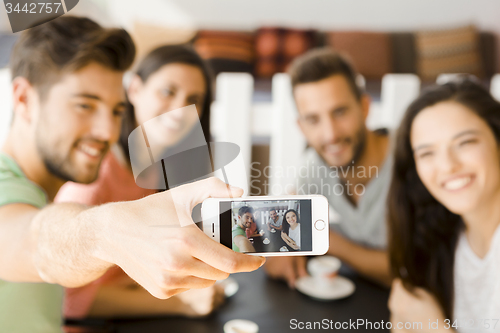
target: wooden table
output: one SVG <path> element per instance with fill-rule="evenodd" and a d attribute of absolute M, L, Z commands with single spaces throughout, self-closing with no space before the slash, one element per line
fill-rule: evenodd
<path fill-rule="evenodd" d="M 290 289 L 282 282 L 269 279 L 263 269 L 250 273 L 240 273 L 232 276 L 239 282 L 240 289 L 237 294 L 232 297 L 219 309 L 209 317 L 202 319 L 170 318 L 154 318 L 123 320 L 116 320 L 103 322 L 107 327 L 94 332 L 135 333 L 178 333 L 222 333 L 224 324 L 228 321 L 234 319 L 246 319 L 254 321 L 259 325 L 259 333 L 272 333 L 306 331 L 311 332 L 319 331 L 323 332 L 334 331 L 329 329 L 317 330 L 307 330 L 291 329 L 291 320 L 295 319 L 299 322 L 321 322 L 326 319 L 330 324 L 355 322 L 359 319 L 372 322 L 386 322 L 389 318 L 389 312 L 387 306 L 389 291 L 362 278 L 348 268 L 343 266 L 341 274 L 351 279 L 356 284 L 356 290 L 354 294 L 346 299 L 326 302 L 312 299 L 298 292 Z M 383 329 L 372 330 L 361 325 L 356 332 L 383 332 Z M 340 331 L 351 331 L 348 329 L 340 329 Z"/>

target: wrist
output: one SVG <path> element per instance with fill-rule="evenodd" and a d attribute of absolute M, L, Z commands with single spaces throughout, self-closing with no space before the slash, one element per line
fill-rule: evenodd
<path fill-rule="evenodd" d="M 345 253 L 349 253 L 351 250 L 350 242 L 343 237 L 338 234 L 334 232 L 330 232 L 329 237 L 329 243 L 330 241 L 329 247 L 328 254 L 337 257 L 342 260 L 345 260 Z"/>
<path fill-rule="evenodd" d="M 84 232 L 88 241 L 87 247 L 88 251 L 88 256 L 97 270 L 103 269 L 104 270 L 112 266 L 114 262 L 111 255 L 110 248 L 112 238 L 115 236 L 112 231 L 116 229 L 113 226 L 115 220 L 121 220 L 115 214 L 116 209 L 115 204 L 107 204 L 101 206 L 92 208 L 82 212 L 80 217 L 85 227 Z"/>

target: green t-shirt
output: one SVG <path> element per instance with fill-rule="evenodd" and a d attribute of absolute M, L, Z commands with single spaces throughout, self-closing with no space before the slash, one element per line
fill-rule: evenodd
<path fill-rule="evenodd" d="M 239 235 L 246 237 L 246 235 L 245 230 L 244 230 L 237 224 L 233 226 L 232 233 L 232 240 L 233 238 L 232 247 L 233 251 L 240 252 L 240 250 L 238 246 L 234 243 L 234 238 Z"/>
<path fill-rule="evenodd" d="M 58 285 L 43 283 L 14 283 L 0 280 L 0 332 L 17 333 L 53 333 L 62 332 L 62 314 L 63 288 Z M 47 204 L 47 198 L 45 192 L 38 186 L 26 178 L 22 171 L 13 159 L 4 154 L 0 153 L 0 206 L 16 203 L 22 203 L 41 208 Z"/>

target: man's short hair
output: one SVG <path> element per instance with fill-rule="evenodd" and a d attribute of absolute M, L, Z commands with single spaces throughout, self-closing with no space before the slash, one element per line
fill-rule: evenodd
<path fill-rule="evenodd" d="M 277 209 L 275 208 L 271 208 L 269 212 L 275 211 L 277 214 Z"/>
<path fill-rule="evenodd" d="M 254 209 L 252 207 L 248 206 L 243 206 L 239 209 L 238 214 L 238 216 L 242 216 L 247 213 L 251 213 L 252 214 L 254 213 Z"/>
<path fill-rule="evenodd" d="M 124 29 L 105 29 L 90 19 L 66 15 L 24 31 L 12 50 L 10 65 L 13 79 L 17 77 L 24 77 L 37 89 L 43 98 L 51 86 L 58 81 L 63 74 L 76 71 L 94 62 L 115 71 L 124 72 L 131 66 L 135 57 L 135 46 L 129 34 Z"/>
<path fill-rule="evenodd" d="M 347 81 L 351 89 L 357 100 L 360 100 L 363 93 L 362 89 L 357 84 L 357 73 L 346 58 L 336 51 L 330 48 L 319 48 L 310 51 L 301 56 L 296 58 L 291 64 L 288 72 L 291 78 L 292 89 L 301 84 L 317 82 L 335 75 L 342 75 Z"/>

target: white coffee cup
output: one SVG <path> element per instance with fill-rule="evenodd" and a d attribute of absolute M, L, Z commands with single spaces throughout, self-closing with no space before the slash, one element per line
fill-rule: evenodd
<path fill-rule="evenodd" d="M 322 286 L 327 287 L 331 285 L 335 278 L 331 276 L 337 273 L 341 266 L 341 262 L 338 258 L 331 256 L 326 255 L 313 258 L 308 263 L 308 270 L 310 274 L 314 279 L 317 284 Z"/>
<path fill-rule="evenodd" d="M 234 319 L 236 320 L 231 320 L 227 322 L 224 326 L 224 333 L 258 333 L 259 329 L 258 325 L 252 321 L 239 319 Z"/>

